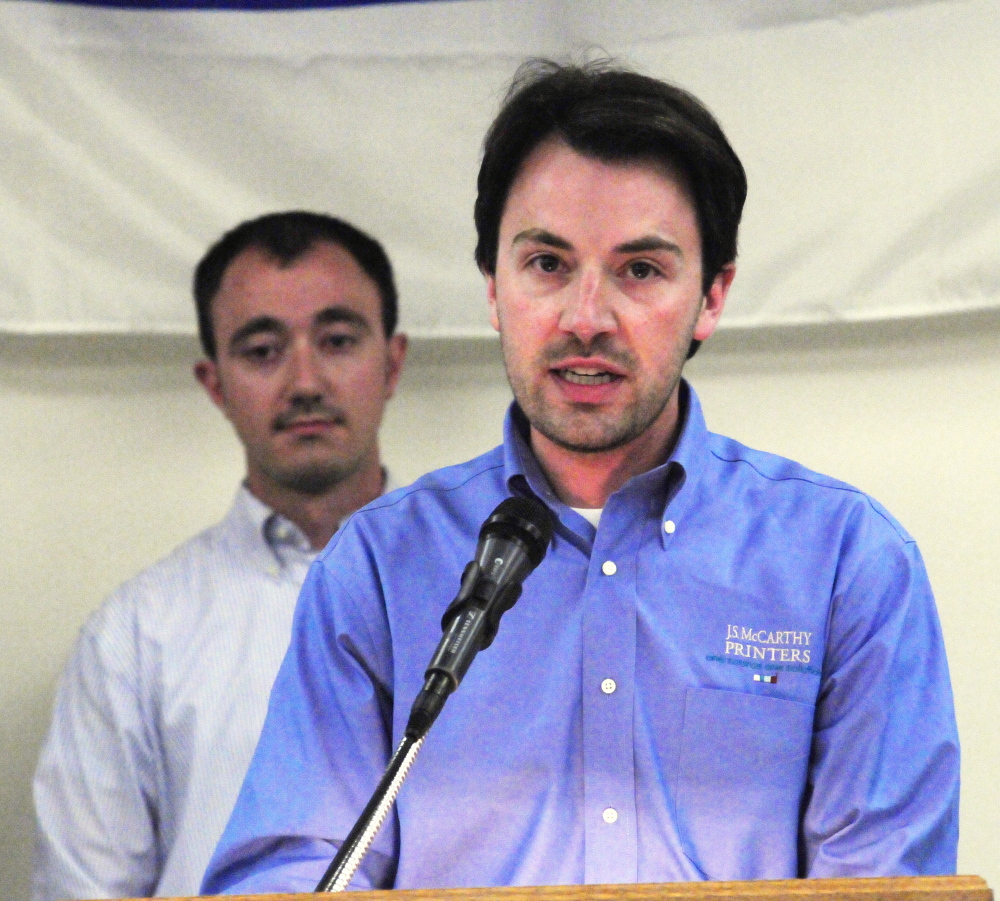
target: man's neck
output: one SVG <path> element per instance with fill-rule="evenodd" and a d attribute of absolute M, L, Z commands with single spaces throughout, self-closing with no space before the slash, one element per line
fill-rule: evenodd
<path fill-rule="evenodd" d="M 275 512 L 289 520 L 302 530 L 314 550 L 321 550 L 330 540 L 342 521 L 353 512 L 381 495 L 384 489 L 384 472 L 376 455 L 374 460 L 323 494 L 317 495 L 306 494 L 282 487 L 269 480 L 248 474 L 247 489 Z"/>
<path fill-rule="evenodd" d="M 659 418 L 641 435 L 627 444 L 609 451 L 586 453 L 568 449 L 556 444 L 532 427 L 530 431 L 531 448 L 557 496 L 570 507 L 599 509 L 604 507 L 609 497 L 631 479 L 664 463 L 672 451 L 678 437 L 681 423 L 678 396 L 676 391 Z"/>

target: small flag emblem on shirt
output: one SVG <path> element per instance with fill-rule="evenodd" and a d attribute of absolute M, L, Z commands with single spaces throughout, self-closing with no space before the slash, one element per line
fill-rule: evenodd
<path fill-rule="evenodd" d="M 754 682 L 762 682 L 770 684 L 776 684 L 778 680 L 777 674 L 769 675 L 754 674 Z"/>

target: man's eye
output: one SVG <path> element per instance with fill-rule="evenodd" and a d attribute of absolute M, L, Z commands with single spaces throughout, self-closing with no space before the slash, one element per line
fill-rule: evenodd
<path fill-rule="evenodd" d="M 654 266 L 647 262 L 643 261 L 637 261 L 629 264 L 628 270 L 630 276 L 638 280 L 643 280 L 648 279 L 656 274 L 658 270 Z"/>
<path fill-rule="evenodd" d="M 332 350 L 338 351 L 350 349 L 357 343 L 357 338 L 353 334 L 345 333 L 333 333 L 326 336 L 323 340 L 323 345 Z"/>
<path fill-rule="evenodd" d="M 537 268 L 546 273 L 552 273 L 557 272 L 560 266 L 560 261 L 557 256 L 550 254 L 542 254 L 533 258 L 532 263 Z"/>
<path fill-rule="evenodd" d="M 240 356 L 249 361 L 255 363 L 265 363 L 271 361 L 277 357 L 279 352 L 277 346 L 272 344 L 254 344 L 245 346 L 240 351 Z"/>

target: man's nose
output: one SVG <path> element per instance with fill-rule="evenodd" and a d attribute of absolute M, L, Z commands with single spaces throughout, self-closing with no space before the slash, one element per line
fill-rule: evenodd
<path fill-rule="evenodd" d="M 560 317 L 560 328 L 565 332 L 575 335 L 585 344 L 589 344 L 598 335 L 614 331 L 618 328 L 613 303 L 613 287 L 604 273 L 597 270 L 583 270 L 577 279 L 566 287 L 566 301 Z"/>
<path fill-rule="evenodd" d="M 289 392 L 296 395 L 321 396 L 324 390 L 320 356 L 316 349 L 310 344 L 306 342 L 294 344 L 290 354 L 287 372 L 287 381 Z"/>

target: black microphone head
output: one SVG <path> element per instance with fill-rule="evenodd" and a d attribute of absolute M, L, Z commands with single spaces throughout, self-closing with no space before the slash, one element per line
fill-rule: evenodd
<path fill-rule="evenodd" d="M 554 531 L 554 519 L 548 508 L 541 501 L 530 497 L 514 496 L 506 499 L 498 505 L 482 526 L 479 537 L 480 543 L 485 538 L 490 536 L 507 539 L 515 539 L 522 543 L 528 555 L 532 569 L 538 566 L 546 553 Z"/>

